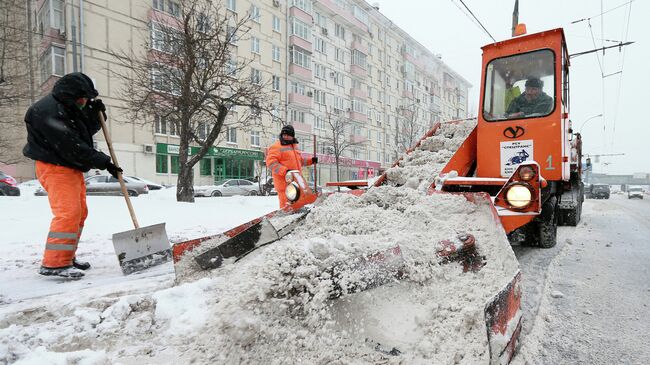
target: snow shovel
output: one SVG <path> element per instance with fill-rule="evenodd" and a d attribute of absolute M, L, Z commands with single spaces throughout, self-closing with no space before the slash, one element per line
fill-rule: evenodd
<path fill-rule="evenodd" d="M 124 275 L 126 275 L 143 270 L 147 268 L 161 264 L 167 261 L 171 258 L 171 250 L 169 240 L 165 228 L 165 223 L 158 224 L 145 227 L 140 227 L 138 222 L 121 172 L 117 172 L 122 193 L 124 197 L 135 229 L 113 234 L 112 239 L 121 269 Z M 102 113 L 100 112 L 99 117 L 106 142 L 108 146 L 112 161 L 115 165 L 119 167 L 113 148 L 111 139 Z"/>

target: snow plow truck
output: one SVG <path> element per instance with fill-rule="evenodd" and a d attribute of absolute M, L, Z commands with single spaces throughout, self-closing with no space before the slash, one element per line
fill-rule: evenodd
<path fill-rule="evenodd" d="M 356 189 L 364 183 L 346 182 L 327 184 L 350 187 L 349 194 L 336 193 L 320 197 L 310 189 L 300 171 L 290 171 L 287 176 L 290 205 L 220 234 L 174 243 L 173 256 L 178 283 L 219 274 L 222 267 L 255 262 L 252 253 L 267 252 L 258 248 L 272 244 L 276 256 L 283 247 L 304 249 L 312 270 L 298 270 L 302 257 L 295 263 L 280 262 L 288 285 L 256 297 L 304 299 L 290 301 L 295 306 L 320 296 L 318 288 L 327 287 L 326 298 L 338 302 L 323 309 L 346 342 L 345 351 L 357 346 L 404 363 L 422 363 L 452 358 L 458 363 L 508 364 L 516 353 L 521 326 L 521 273 L 509 242 L 515 240 L 545 248 L 555 246 L 557 225 L 576 225 L 580 219 L 583 191 L 580 167 L 581 137 L 573 133 L 569 116 L 569 57 L 562 28 L 523 36 L 483 46 L 483 67 L 478 118 L 437 123 L 368 189 Z M 335 252 L 354 253 L 346 259 L 331 259 Z M 375 359 L 371 354 L 361 351 L 360 358 Z M 255 351 L 249 340 L 246 351 Z M 343 246 L 352 241 L 355 249 Z M 385 326 L 395 320 L 401 325 Z M 315 335 L 323 328 L 313 328 Z"/>

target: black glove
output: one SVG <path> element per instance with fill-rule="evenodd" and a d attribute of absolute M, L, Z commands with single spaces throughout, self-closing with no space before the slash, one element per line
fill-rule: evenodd
<path fill-rule="evenodd" d="M 313 164 L 317 164 L 318 162 L 318 157 L 312 157 L 312 158 L 311 160 Z"/>
<path fill-rule="evenodd" d="M 118 177 L 118 172 L 121 173 L 124 171 L 122 169 L 111 162 L 108 162 L 106 166 L 106 170 L 114 177 L 117 179 Z"/>
<path fill-rule="evenodd" d="M 107 119 L 106 111 L 106 107 L 101 99 L 95 99 L 89 102 L 89 104 L 90 108 L 96 113 L 101 112 L 105 120 Z"/>

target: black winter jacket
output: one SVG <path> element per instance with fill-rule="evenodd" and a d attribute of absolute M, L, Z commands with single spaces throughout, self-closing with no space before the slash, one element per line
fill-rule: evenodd
<path fill-rule="evenodd" d="M 25 116 L 25 121 L 28 134 L 27 143 L 23 150 L 23 154 L 31 159 L 62 166 L 70 167 L 85 172 L 92 168 L 105 169 L 110 157 L 103 153 L 94 149 L 92 136 L 101 129 L 98 113 L 89 103 L 82 111 L 75 104 L 75 100 L 84 97 L 91 99 L 99 95 L 94 88 L 91 79 L 81 73 L 72 73 L 64 76 L 55 83 L 51 94 L 44 97 L 30 107 Z"/>

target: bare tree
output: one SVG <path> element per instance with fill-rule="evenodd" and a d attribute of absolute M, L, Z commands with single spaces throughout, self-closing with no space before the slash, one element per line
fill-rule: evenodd
<path fill-rule="evenodd" d="M 173 16 L 161 15 L 155 12 L 151 23 L 150 36 L 145 42 L 144 53 L 135 55 L 133 51 L 112 52 L 119 60 L 119 68 L 112 73 L 124 82 L 123 96 L 126 101 L 131 120 L 152 125 L 155 118 L 161 118 L 172 126 L 180 138 L 177 201 L 194 202 L 193 168 L 219 139 L 226 126 L 245 130 L 261 125 L 261 114 L 272 110 L 272 94 L 269 81 L 264 82 L 261 72 L 250 67 L 252 60 L 237 59 L 236 43 L 248 35 L 250 14 L 239 20 L 216 2 L 205 0 L 180 0 L 177 8 L 170 9 Z M 199 146 L 198 152 L 190 154 L 190 145 Z"/>
<path fill-rule="evenodd" d="M 0 163 L 9 164 L 17 163 L 22 159 L 21 148 L 25 141 L 22 137 L 26 131 L 22 120 L 23 104 L 27 104 L 30 99 L 30 74 L 31 64 L 27 47 L 30 31 L 27 20 L 27 12 L 25 8 L 25 2 L 20 0 L 5 0 L 0 3 L 0 135 Z"/>
<path fill-rule="evenodd" d="M 421 112 L 418 104 L 410 101 L 400 107 L 396 125 L 395 144 L 395 153 L 399 156 L 415 144 L 423 135 L 427 131 L 427 127 L 421 117 Z"/>
<path fill-rule="evenodd" d="M 335 109 L 328 107 L 325 115 L 325 119 L 327 134 L 321 138 L 324 144 L 329 147 L 331 152 L 335 159 L 336 169 L 336 176 L 337 182 L 340 181 L 340 172 L 341 158 L 344 152 L 351 148 L 364 145 L 366 141 L 361 139 L 357 140 L 353 137 L 354 133 L 353 132 L 354 123 L 344 114 L 344 111 Z"/>

